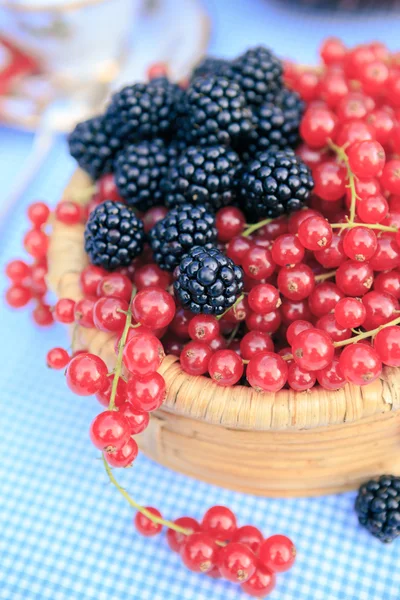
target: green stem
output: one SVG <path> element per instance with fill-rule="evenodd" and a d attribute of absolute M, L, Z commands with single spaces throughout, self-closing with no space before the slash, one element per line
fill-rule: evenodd
<path fill-rule="evenodd" d="M 109 404 L 108 409 L 111 411 L 115 409 L 115 401 L 117 390 L 119 380 L 122 374 L 123 360 L 123 354 L 132 320 L 132 316 L 131 305 L 133 299 L 136 293 L 135 287 L 132 292 L 131 301 L 130 301 L 128 310 L 126 313 L 126 319 L 125 324 L 118 346 L 118 353 L 117 358 L 112 385 Z"/>
<path fill-rule="evenodd" d="M 153 514 L 149 510 L 135 502 L 130 496 L 126 490 L 119 484 L 115 478 L 111 468 L 104 457 L 102 458 L 105 469 L 109 478 L 111 482 L 118 490 L 121 494 L 134 509 L 141 513 L 154 523 L 159 524 L 173 530 L 186 535 L 190 535 L 192 532 L 192 530 L 181 527 L 173 522 L 171 521 L 165 520 Z"/>
<path fill-rule="evenodd" d="M 231 333 L 228 339 L 227 340 L 227 346 L 229 347 L 233 340 L 235 339 L 236 335 L 237 334 L 240 327 L 240 323 L 237 323 Z"/>
<path fill-rule="evenodd" d="M 345 346 L 349 344 L 356 343 L 361 340 L 371 337 L 374 337 L 383 329 L 390 326 L 394 326 L 400 324 L 400 317 L 397 318 L 376 328 L 376 329 L 364 332 L 354 337 L 334 343 L 334 347 L 340 347 Z"/>
<path fill-rule="evenodd" d="M 237 299 L 234 304 L 225 311 L 220 315 L 219 315 L 215 318 L 218 320 L 222 319 L 225 314 L 236 307 L 241 301 L 245 296 L 245 294 L 241 294 Z"/>
<path fill-rule="evenodd" d="M 316 282 L 321 282 L 331 278 L 335 276 L 336 274 L 336 270 L 333 270 L 326 273 L 323 273 L 314 277 Z"/>
<path fill-rule="evenodd" d="M 392 226 L 387 226 L 379 224 L 370 224 L 354 222 L 348 222 L 343 223 L 335 223 L 330 225 L 333 229 L 337 228 L 341 229 L 345 229 L 357 227 L 361 227 L 369 229 L 377 230 L 381 231 L 397 233 L 398 229 Z"/>
<path fill-rule="evenodd" d="M 249 225 L 245 231 L 242 234 L 243 237 L 249 237 L 253 232 L 266 225 L 273 221 L 275 219 L 269 218 L 261 221 L 257 223 Z"/>
<path fill-rule="evenodd" d="M 356 203 L 359 198 L 356 192 L 355 182 L 356 178 L 350 167 L 349 160 L 346 152 L 344 148 L 337 145 L 331 140 L 328 140 L 328 146 L 334 151 L 337 156 L 344 164 L 347 172 L 348 186 L 350 190 L 351 194 L 351 198 L 349 216 L 349 222 L 352 223 L 354 222 L 356 213 Z"/>

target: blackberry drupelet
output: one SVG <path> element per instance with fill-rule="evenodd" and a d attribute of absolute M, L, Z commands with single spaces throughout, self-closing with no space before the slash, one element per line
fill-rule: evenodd
<path fill-rule="evenodd" d="M 240 162 L 237 153 L 223 146 L 212 146 L 210 147 L 188 147 L 176 161 L 172 161 L 163 185 L 166 205 L 172 207 L 187 203 L 195 205 L 200 204 L 205 205 L 209 210 L 215 211 L 222 207 L 233 203 L 236 197 L 235 190 L 235 184 L 238 171 L 240 167 Z"/>
<path fill-rule="evenodd" d="M 163 269 L 173 271 L 179 264 L 183 256 L 190 251 L 193 246 L 211 247 L 216 241 L 217 237 L 217 231 L 215 225 L 215 217 L 202 205 L 193 206 L 189 204 L 184 204 L 171 210 L 166 217 L 156 224 L 149 233 L 149 242 L 152 248 L 155 262 Z"/>
<path fill-rule="evenodd" d="M 71 155 L 77 162 L 80 167 L 85 171 L 95 180 L 99 179 L 103 175 L 112 172 L 113 162 L 116 154 L 122 147 L 120 139 L 113 133 L 110 121 L 106 116 L 99 116 L 87 120 L 77 124 L 73 131 L 69 134 L 68 139 L 69 150 Z"/>
<path fill-rule="evenodd" d="M 260 106 L 259 109 L 254 111 L 255 129 L 251 134 L 250 142 L 243 153 L 243 159 L 254 158 L 257 153 L 274 148 L 278 149 L 291 148 L 296 148 L 300 140 L 299 128 L 304 109 L 304 104 L 299 95 L 295 92 L 286 89 L 280 92 L 273 103 L 266 103 Z"/>
<path fill-rule="evenodd" d="M 361 486 L 355 504 L 355 508 L 360 524 L 367 528 L 371 534 L 386 543 L 391 542 L 400 535 L 400 477 L 396 477 L 391 475 L 383 475 L 377 480 L 371 480 Z"/>
<path fill-rule="evenodd" d="M 208 56 L 203 59 L 195 68 L 192 73 L 191 77 L 191 81 L 198 77 L 203 77 L 211 75 L 220 75 L 229 69 L 231 62 L 223 59 L 219 59 L 211 56 Z"/>
<path fill-rule="evenodd" d="M 189 143 L 205 146 L 218 144 L 227 145 L 233 145 L 247 139 L 254 127 L 250 108 L 246 104 L 245 97 L 239 85 L 222 76 L 209 76 L 195 79 L 188 88 L 181 107 L 183 117 L 180 122 Z"/>
<path fill-rule="evenodd" d="M 184 257 L 176 271 L 176 280 L 174 284 L 175 293 L 184 307 L 195 314 L 199 313 L 221 315 L 234 304 L 244 289 L 244 277 L 242 269 L 233 263 L 233 261 L 216 248 L 207 249 L 203 247 L 193 247 L 191 251 Z"/>
<path fill-rule="evenodd" d="M 245 94 L 246 100 L 249 105 L 260 105 L 266 102 L 271 102 L 281 89 L 283 84 L 282 81 L 283 67 L 281 61 L 274 55 L 272 51 L 263 47 L 259 46 L 248 50 L 231 64 L 231 72 L 227 76 L 237 82 L 240 86 Z"/>
<path fill-rule="evenodd" d="M 166 145 L 161 139 L 155 140 L 145 140 L 136 144 L 129 145 L 119 153 L 114 164 L 115 180 L 119 193 L 126 201 L 128 205 L 141 211 L 145 211 L 154 206 L 163 204 L 164 196 L 161 187 L 161 183 L 167 172 L 170 160 L 170 154 Z"/>
<path fill-rule="evenodd" d="M 310 169 L 299 157 L 294 154 L 293 150 L 288 149 L 277 151 L 273 150 L 258 154 L 254 160 L 250 161 L 242 171 L 240 176 L 238 185 L 242 208 L 253 222 L 259 219 L 270 217 L 272 218 L 301 209 L 309 198 L 314 185 Z"/>
<path fill-rule="evenodd" d="M 100 266 L 110 271 L 130 264 L 134 258 L 142 252 L 145 239 L 144 227 L 142 221 L 137 218 L 132 210 L 122 203 L 107 200 L 95 208 L 91 213 L 85 227 L 85 248 L 92 264 Z"/>
<path fill-rule="evenodd" d="M 141 139 L 148 139 L 168 136 L 174 132 L 176 125 L 178 111 L 184 92 L 179 86 L 162 77 L 152 80 L 148 83 L 138 83 L 124 88 L 113 96 L 106 113 L 110 120 L 119 139 L 127 141 L 137 141 Z"/>

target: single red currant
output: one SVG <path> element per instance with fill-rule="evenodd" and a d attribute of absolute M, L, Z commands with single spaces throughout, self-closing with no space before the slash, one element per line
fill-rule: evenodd
<path fill-rule="evenodd" d="M 248 302 L 250 309 L 259 314 L 266 314 L 274 310 L 280 306 L 281 302 L 278 290 L 270 284 L 259 284 L 252 288 L 248 296 Z"/>
<path fill-rule="evenodd" d="M 32 312 L 33 319 L 36 324 L 43 327 L 52 325 L 54 322 L 53 314 L 50 306 L 41 302 L 39 302 Z"/>
<path fill-rule="evenodd" d="M 378 244 L 375 232 L 371 229 L 366 228 L 362 226 L 347 229 L 343 239 L 343 248 L 345 253 L 350 259 L 361 262 L 370 260 L 376 252 Z"/>
<path fill-rule="evenodd" d="M 380 223 L 384 220 L 388 213 L 389 208 L 388 203 L 384 196 L 378 193 L 374 195 L 361 197 L 357 200 L 356 209 L 357 215 L 362 222 L 367 224 Z"/>
<path fill-rule="evenodd" d="M 386 162 L 381 178 L 381 183 L 385 190 L 392 194 L 400 194 L 400 159 L 393 159 Z"/>
<path fill-rule="evenodd" d="M 334 161 L 328 161 L 316 166 L 313 173 L 314 181 L 314 193 L 321 198 L 327 201 L 334 201 L 338 200 L 344 196 L 346 191 L 346 174 L 344 168 Z"/>
<path fill-rule="evenodd" d="M 248 580 L 255 573 L 256 567 L 256 558 L 254 554 L 246 545 L 236 542 L 231 542 L 221 549 L 218 555 L 218 560 L 217 565 L 222 576 L 229 581 L 236 583 L 242 583 Z"/>
<path fill-rule="evenodd" d="M 336 268 L 346 261 L 346 256 L 343 249 L 343 237 L 335 233 L 333 234 L 330 246 L 319 250 L 314 252 L 314 255 L 317 261 L 326 269 L 331 269 Z"/>
<path fill-rule="evenodd" d="M 288 377 L 287 381 L 290 388 L 295 391 L 300 392 L 310 389 L 315 385 L 316 381 L 316 377 L 314 373 L 301 369 L 294 361 L 288 368 Z"/>
<path fill-rule="evenodd" d="M 314 328 L 311 322 L 303 320 L 296 320 L 289 324 L 286 334 L 286 339 L 290 346 L 292 345 L 295 338 L 303 331 Z"/>
<path fill-rule="evenodd" d="M 130 431 L 129 422 L 118 412 L 107 410 L 96 416 L 91 425 L 90 430 L 90 437 L 93 444 L 96 448 L 110 452 L 120 449 L 124 446 L 130 437 Z"/>
<path fill-rule="evenodd" d="M 31 267 L 25 262 L 21 260 L 17 259 L 7 263 L 5 270 L 6 275 L 12 283 L 17 284 L 23 284 L 29 281 L 31 274 Z"/>
<path fill-rule="evenodd" d="M 298 238 L 303 247 L 313 251 L 317 251 L 329 247 L 331 243 L 333 234 L 332 229 L 328 221 L 322 217 L 316 217 L 311 217 L 303 221 L 300 225 L 298 231 Z"/>
<path fill-rule="evenodd" d="M 382 362 L 386 365 L 394 367 L 400 366 L 400 327 L 396 326 L 389 326 L 380 330 L 375 337 L 373 343 L 374 348 Z"/>
<path fill-rule="evenodd" d="M 170 324 L 175 314 L 175 302 L 171 295 L 163 289 L 155 288 L 147 288 L 141 290 L 134 298 L 132 304 L 132 312 L 134 317 L 137 322 L 151 329 L 155 329 L 164 327 Z"/>
<path fill-rule="evenodd" d="M 279 328 L 282 322 L 282 318 L 279 310 L 275 310 L 263 315 L 252 312 L 246 319 L 246 325 L 249 330 L 255 330 L 271 334 L 276 332 Z"/>
<path fill-rule="evenodd" d="M 139 450 L 136 442 L 131 436 L 122 447 L 117 449 L 114 451 L 104 451 L 104 456 L 110 466 L 117 468 L 123 468 L 130 467 L 136 458 Z"/>
<path fill-rule="evenodd" d="M 300 264 L 289 267 L 283 267 L 279 270 L 277 282 L 278 287 L 283 296 L 284 296 L 290 300 L 297 301 L 307 298 L 311 293 L 315 285 L 315 278 L 312 269 L 308 266 L 304 264 Z"/>
<path fill-rule="evenodd" d="M 290 569 L 294 564 L 296 556 L 296 549 L 292 541 L 287 537 L 283 535 L 273 535 L 265 540 L 260 547 L 259 558 L 261 564 L 275 572 L 284 572 Z"/>
<path fill-rule="evenodd" d="M 365 308 L 366 312 L 365 318 L 362 326 L 367 330 L 371 330 L 387 323 L 395 318 L 395 314 L 398 312 L 399 306 L 398 300 L 393 296 L 384 292 L 371 291 L 362 298 L 362 302 Z"/>
<path fill-rule="evenodd" d="M 59 202 L 55 210 L 55 215 L 56 219 L 64 224 L 69 226 L 79 224 L 83 219 L 83 211 L 81 206 L 75 202 L 67 200 L 62 200 L 64 201 Z"/>
<path fill-rule="evenodd" d="M 96 397 L 100 403 L 104 406 L 108 407 L 110 400 L 114 378 L 114 376 L 109 376 L 105 385 L 101 390 L 96 393 Z M 120 377 L 117 384 L 116 393 L 114 400 L 115 406 L 119 407 L 123 405 L 126 401 L 127 397 L 127 385 L 125 381 Z"/>
<path fill-rule="evenodd" d="M 226 248 L 226 252 L 227 256 L 233 260 L 237 265 L 242 265 L 244 258 L 247 254 L 254 244 L 248 237 L 239 236 L 231 239 L 228 244 Z"/>
<path fill-rule="evenodd" d="M 21 308 L 25 306 L 29 303 L 32 298 L 32 293 L 30 289 L 24 286 L 16 284 L 9 288 L 6 292 L 5 296 L 5 300 L 11 308 Z"/>
<path fill-rule="evenodd" d="M 350 168 L 355 175 L 360 178 L 367 178 L 379 175 L 383 168 L 385 163 L 385 151 L 379 142 L 372 140 L 366 140 L 353 143 L 347 151 Z"/>
<path fill-rule="evenodd" d="M 274 344 L 270 336 L 266 333 L 259 331 L 251 331 L 244 335 L 240 342 L 240 354 L 244 360 L 249 360 L 261 352 L 267 351 L 268 352 L 274 352 Z"/>
<path fill-rule="evenodd" d="M 130 379 L 127 384 L 127 399 L 132 405 L 135 410 L 147 412 L 151 412 L 158 409 L 164 401 L 166 396 L 166 384 L 164 379 L 159 373 L 155 372 L 140 376 L 136 376 Z"/>
<path fill-rule="evenodd" d="M 96 295 L 99 297 L 109 297 L 122 299 L 128 302 L 131 297 L 133 288 L 132 283 L 128 277 L 120 273 L 107 273 L 99 282 L 97 286 Z"/>
<path fill-rule="evenodd" d="M 287 380 L 288 372 L 288 367 L 284 360 L 277 354 L 270 352 L 261 352 L 251 358 L 247 367 L 246 377 L 250 385 L 257 391 L 277 392 L 284 386 Z"/>
<path fill-rule="evenodd" d="M 55 304 L 53 312 L 54 320 L 61 323 L 67 323 L 65 324 L 73 323 L 75 319 L 75 301 L 71 299 L 66 298 L 62 298 Z"/>
<path fill-rule="evenodd" d="M 106 387 L 108 370 L 106 365 L 103 360 L 94 354 L 86 353 L 82 353 L 72 358 L 68 365 L 66 373 L 66 378 L 68 386 L 75 394 L 85 396 L 94 394 Z"/>
<path fill-rule="evenodd" d="M 339 289 L 337 285 L 331 282 L 322 282 L 316 286 L 309 296 L 309 307 L 313 315 L 317 317 L 322 317 L 327 314 L 332 312 L 337 304 L 344 296 L 343 292 Z"/>
<path fill-rule="evenodd" d="M 308 329 L 301 332 L 294 340 L 292 346 L 292 351 L 295 362 L 305 371 L 318 371 L 326 367 L 332 362 L 334 354 L 334 348 L 333 343 L 329 335 L 323 331 L 316 329 Z"/>
<path fill-rule="evenodd" d="M 187 538 L 187 535 L 176 531 L 172 529 L 168 529 L 166 536 L 168 544 L 173 551 L 179 553 L 182 546 L 185 542 Z M 198 522 L 194 519 L 190 517 L 181 517 L 173 521 L 175 524 L 187 530 L 191 533 L 199 532 L 200 526 Z"/>
<path fill-rule="evenodd" d="M 374 280 L 373 277 L 373 270 L 369 263 L 353 261 L 348 260 L 339 267 L 336 273 L 336 283 L 340 290 L 347 296 L 356 297 L 360 297 L 366 294 L 371 288 Z"/>
<path fill-rule="evenodd" d="M 97 291 L 98 285 L 104 276 L 108 275 L 108 272 L 104 269 L 100 267 L 93 265 L 89 265 L 83 269 L 80 275 L 80 285 L 83 293 L 87 296 L 91 296 L 93 297 L 97 295 Z"/>
<path fill-rule="evenodd" d="M 165 289 L 171 284 L 171 278 L 169 273 L 160 269 L 157 264 L 151 263 L 148 264 L 144 265 L 136 270 L 134 276 L 134 283 L 138 291 L 150 287 Z"/>
<path fill-rule="evenodd" d="M 282 266 L 297 264 L 303 260 L 305 252 L 303 245 L 300 243 L 299 239 L 296 235 L 287 233 L 276 238 L 272 246 L 271 251 L 272 259 L 277 265 Z"/>
<path fill-rule="evenodd" d="M 46 256 L 48 250 L 49 242 L 49 238 L 42 230 L 38 229 L 32 229 L 26 233 L 23 242 L 25 250 L 35 259 L 40 259 Z"/>
<path fill-rule="evenodd" d="M 341 372 L 339 364 L 339 359 L 334 356 L 332 363 L 323 369 L 316 372 L 317 380 L 319 384 L 323 388 L 329 390 L 336 390 L 340 389 L 346 385 L 346 380 Z"/>
<path fill-rule="evenodd" d="M 334 113 L 327 108 L 320 107 L 322 108 L 309 108 L 305 113 L 301 122 L 300 129 L 300 133 L 302 138 L 310 148 L 321 148 L 327 145 L 328 140 L 334 137 L 336 130 L 338 121 Z"/>
<path fill-rule="evenodd" d="M 158 534 L 162 531 L 162 524 L 153 521 L 141 512 L 137 512 L 134 519 L 134 524 L 139 534 L 146 537 L 150 537 L 154 536 Z M 159 510 L 153 507 L 145 507 L 147 511 L 151 513 L 154 516 L 160 519 L 163 518 Z"/>
<path fill-rule="evenodd" d="M 257 280 L 261 280 L 271 276 L 275 269 L 275 265 L 272 259 L 271 253 L 268 249 L 257 246 L 253 246 L 244 256 L 242 262 L 242 266 L 245 273 L 250 277 Z"/>
<path fill-rule="evenodd" d="M 357 298 L 346 297 L 339 300 L 334 309 L 335 318 L 338 324 L 346 328 L 353 329 L 362 326 L 365 320 L 366 314 L 366 310 L 364 305 L 361 300 Z"/>
<path fill-rule="evenodd" d="M 208 370 L 209 362 L 213 353 L 212 348 L 204 342 L 200 342 L 195 340 L 185 345 L 180 356 L 180 363 L 183 370 L 190 375 L 200 375 L 205 374 Z"/>
<path fill-rule="evenodd" d="M 263 540 L 263 536 L 260 530 L 253 526 L 249 525 L 245 525 L 237 529 L 233 534 L 231 541 L 233 542 L 237 542 L 246 546 L 256 555 L 258 555 L 259 549 Z"/>
<path fill-rule="evenodd" d="M 52 369 L 59 370 L 64 369 L 68 365 L 70 358 L 69 354 L 65 349 L 58 347 L 52 349 L 47 353 L 46 360 L 47 366 Z"/>
<path fill-rule="evenodd" d="M 215 317 L 211 315 L 206 315 L 200 314 L 195 316 L 190 320 L 188 328 L 188 333 L 191 339 L 194 340 L 203 342 L 208 343 L 217 337 L 220 333 L 220 323 Z"/>
<path fill-rule="evenodd" d="M 204 532 L 212 536 L 215 540 L 224 541 L 230 540 L 231 537 L 237 528 L 237 522 L 234 514 L 228 507 L 216 505 L 207 510 L 201 523 L 201 527 Z"/>
<path fill-rule="evenodd" d="M 240 235 L 245 225 L 245 218 L 243 212 L 239 209 L 233 206 L 228 206 L 219 210 L 216 215 L 216 226 L 218 233 L 218 237 L 219 241 L 226 242 L 230 240 L 234 237 Z"/>
<path fill-rule="evenodd" d="M 382 371 L 382 363 L 377 353 L 373 348 L 363 344 L 354 343 L 345 347 L 342 352 L 339 359 L 339 364 L 340 370 L 347 381 L 356 385 L 365 385 L 372 382 L 379 377 Z"/>
<path fill-rule="evenodd" d="M 161 342 L 154 335 L 144 334 L 131 338 L 127 343 L 123 352 L 123 361 L 128 371 L 135 375 L 145 375 L 152 372 L 157 371 L 165 355 L 163 349 Z"/>
<path fill-rule="evenodd" d="M 34 227 L 38 228 L 44 225 L 47 221 L 49 217 L 50 213 L 50 208 L 43 202 L 38 201 L 38 202 L 33 203 L 29 206 L 27 210 L 27 214 L 28 218 Z"/>
<path fill-rule="evenodd" d="M 76 302 L 74 309 L 74 320 L 80 325 L 87 328 L 94 328 L 93 312 L 94 306 L 96 302 L 96 298 L 85 298 Z"/>
<path fill-rule="evenodd" d="M 119 298 L 112 298 L 104 297 L 98 299 L 94 305 L 93 310 L 93 319 L 95 327 L 100 331 L 111 332 L 117 332 L 122 330 L 126 321 L 126 313 L 129 307 L 128 302 Z"/>
<path fill-rule="evenodd" d="M 352 331 L 348 328 L 344 328 L 337 322 L 334 313 L 329 314 L 325 315 L 318 320 L 315 325 L 316 328 L 327 333 L 333 342 L 337 342 L 342 341 L 348 339 L 352 336 Z"/>
<path fill-rule="evenodd" d="M 202 573 L 207 573 L 215 566 L 217 559 L 217 546 L 214 539 L 206 533 L 202 532 L 196 532 L 187 537 L 187 538 L 181 546 L 180 553 L 183 563 L 192 571 Z"/>
<path fill-rule="evenodd" d="M 234 385 L 239 381 L 243 374 L 244 369 L 242 360 L 233 350 L 217 350 L 211 357 L 208 364 L 208 371 L 212 380 L 220 386 L 230 386 Z"/>
<path fill-rule="evenodd" d="M 258 563 L 254 574 L 249 580 L 241 585 L 242 591 L 251 596 L 259 598 L 263 598 L 269 594 L 275 588 L 276 582 L 276 576 L 274 572 Z"/>

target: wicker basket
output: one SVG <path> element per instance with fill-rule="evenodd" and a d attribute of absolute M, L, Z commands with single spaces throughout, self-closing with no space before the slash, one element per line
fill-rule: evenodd
<path fill-rule="evenodd" d="M 168 356 L 160 367 L 167 383 L 167 399 L 161 410 L 152 414 L 150 426 L 139 438 L 139 444 L 144 452 L 159 463 L 191 476 L 232 489 L 267 496 L 298 496 L 338 492 L 355 488 L 365 479 L 386 472 L 400 474 L 400 376 L 397 369 L 386 368 L 381 379 L 365 387 L 348 386 L 335 392 L 328 392 L 318 388 L 302 393 L 283 390 L 275 394 L 257 392 L 248 387 L 221 388 L 205 377 L 192 377 L 183 372 L 176 357 Z M 55 221 L 49 252 L 49 285 L 59 297 L 82 298 L 78 276 L 88 261 L 83 246 L 83 225 L 67 226 Z M 78 326 L 74 337 L 77 347 L 86 348 L 102 357 L 111 369 L 115 361 L 114 336 Z M 64 193 L 65 200 L 93 184 L 83 171 L 76 171 Z"/>

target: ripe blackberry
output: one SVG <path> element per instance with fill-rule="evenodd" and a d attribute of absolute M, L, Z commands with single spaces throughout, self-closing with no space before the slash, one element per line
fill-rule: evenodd
<path fill-rule="evenodd" d="M 246 103 L 245 97 L 239 85 L 222 76 L 209 76 L 195 79 L 189 87 L 181 107 L 184 117 L 181 122 L 189 143 L 206 146 L 218 144 L 231 145 L 248 138 L 250 133 L 253 129 L 252 114 Z"/>
<path fill-rule="evenodd" d="M 163 269 L 173 271 L 179 264 L 183 256 L 190 251 L 193 246 L 211 247 L 217 238 L 217 231 L 215 225 L 215 218 L 213 214 L 209 213 L 203 205 L 192 206 L 191 204 L 184 204 L 171 210 L 166 217 L 156 224 L 151 230 L 149 234 L 149 240 L 153 253 L 155 262 Z"/>
<path fill-rule="evenodd" d="M 188 147 L 176 161 L 172 161 L 163 185 L 166 205 L 172 207 L 187 203 L 204 205 L 210 210 L 215 211 L 222 207 L 233 203 L 235 199 L 235 184 L 240 162 L 237 153 L 223 146 L 213 146 L 209 147 Z"/>
<path fill-rule="evenodd" d="M 252 105 L 260 105 L 266 102 L 270 102 L 278 93 L 282 87 L 282 79 L 283 69 L 281 61 L 269 49 L 259 46 L 248 50 L 241 56 L 232 63 L 229 78 L 231 78 L 239 84 L 245 95 L 247 104 Z"/>
<path fill-rule="evenodd" d="M 90 175 L 95 180 L 99 179 L 103 174 L 112 173 L 113 161 L 117 152 L 121 149 L 122 145 L 120 139 L 116 137 L 112 130 L 111 124 L 108 118 L 103 116 L 99 116 L 87 120 L 77 124 L 73 131 L 69 134 L 68 139 L 69 150 L 72 157 L 77 161 L 78 165 Z"/>
<path fill-rule="evenodd" d="M 203 59 L 195 68 L 192 73 L 191 78 L 192 82 L 196 77 L 203 77 L 211 75 L 220 75 L 224 73 L 230 66 L 230 61 L 225 60 L 216 58 L 211 56 L 208 56 Z"/>
<path fill-rule="evenodd" d="M 291 149 L 277 151 L 273 150 L 258 154 L 255 159 L 248 163 L 241 173 L 238 185 L 242 208 L 253 222 L 261 218 L 275 217 L 301 209 L 308 199 L 310 195 L 314 185 L 310 169 Z"/>
<path fill-rule="evenodd" d="M 126 201 L 128 205 L 141 211 L 145 211 L 154 206 L 163 204 L 164 195 L 161 188 L 161 181 L 166 175 L 170 159 L 167 147 L 161 139 L 155 140 L 145 140 L 138 143 L 129 145 L 119 153 L 114 164 L 115 180 L 119 193 Z"/>
<path fill-rule="evenodd" d="M 122 203 L 107 200 L 98 206 L 92 211 L 86 224 L 84 237 L 85 241 L 85 249 L 92 264 L 101 266 L 107 270 L 111 271 L 123 266 L 128 266 L 136 256 L 142 252 L 145 238 L 143 222 L 135 216 L 134 212 Z"/>
<path fill-rule="evenodd" d="M 296 148 L 300 140 L 299 131 L 299 127 L 304 110 L 304 104 L 299 95 L 295 92 L 286 89 L 281 91 L 273 102 L 261 105 L 258 110 L 254 110 L 255 129 L 251 134 L 250 141 L 243 155 L 244 160 L 255 156 L 257 153 L 274 148 L 278 149 L 291 148 Z"/>
<path fill-rule="evenodd" d="M 164 137 L 172 134 L 175 128 L 178 114 L 178 108 L 184 94 L 183 89 L 163 77 L 152 80 L 148 83 L 138 83 L 125 87 L 113 96 L 106 113 L 111 121 L 118 139 L 129 141 L 137 141 L 141 139 L 148 139 L 158 137 Z"/>
<path fill-rule="evenodd" d="M 174 284 L 175 293 L 184 307 L 195 314 L 199 313 L 220 315 L 233 305 L 243 291 L 244 283 L 244 275 L 242 269 L 233 263 L 233 261 L 216 248 L 207 249 L 203 247 L 195 246 L 182 260 L 176 271 L 176 280 Z"/>
<path fill-rule="evenodd" d="M 400 535 L 400 477 L 396 477 L 391 475 L 383 475 L 377 480 L 371 480 L 361 486 L 355 504 L 355 508 L 360 524 L 367 528 L 375 537 L 386 543 L 391 542 Z"/>

